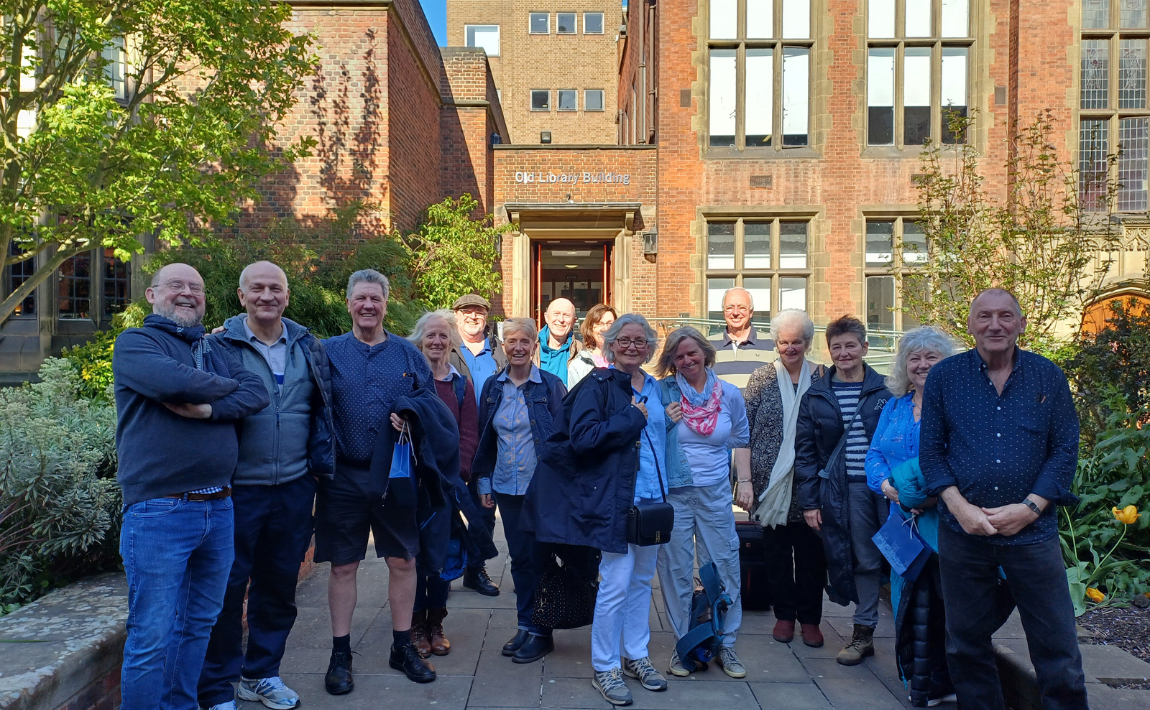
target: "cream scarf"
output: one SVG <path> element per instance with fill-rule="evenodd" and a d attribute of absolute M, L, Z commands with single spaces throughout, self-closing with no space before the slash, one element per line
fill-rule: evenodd
<path fill-rule="evenodd" d="M 789 374 L 781 360 L 777 359 L 773 362 L 777 375 L 777 382 L 781 395 L 783 410 L 783 439 L 766 488 L 759 498 L 759 503 L 750 516 L 764 527 L 774 527 L 786 523 L 791 502 L 793 482 L 793 466 L 795 458 L 795 444 L 799 404 L 803 395 L 811 384 L 811 369 L 809 361 L 804 359 L 800 374 L 797 392 L 794 387 Z"/>

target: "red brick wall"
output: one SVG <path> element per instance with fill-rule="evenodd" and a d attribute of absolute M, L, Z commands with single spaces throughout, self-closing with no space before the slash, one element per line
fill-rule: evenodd
<path fill-rule="evenodd" d="M 119 664 L 103 676 L 98 678 L 59 706 L 55 710 L 116 710 L 121 704 L 121 668 Z"/>
<path fill-rule="evenodd" d="M 655 195 L 654 171 L 655 155 L 654 150 L 606 147 L 553 148 L 541 147 L 508 146 L 495 149 L 495 200 L 497 204 L 520 202 L 565 202 L 569 193 L 573 202 L 638 202 L 653 206 Z M 548 181 L 516 182 L 516 172 L 559 176 L 577 174 L 579 182 L 574 184 Z M 583 172 L 594 174 L 609 173 L 630 176 L 629 184 L 583 181 Z M 637 217 L 634 232 L 651 226 L 641 225 Z"/>
<path fill-rule="evenodd" d="M 440 200 L 440 128 L 439 63 L 428 67 L 421 66 L 415 47 L 405 41 L 406 37 L 398 23 L 392 23 L 388 30 L 387 103 L 387 120 L 389 124 L 389 162 L 387 175 L 391 192 L 389 204 L 394 228 L 411 229 L 418 224 L 422 212 L 428 205 Z M 436 70 L 435 81 L 427 72 L 428 68 Z"/>

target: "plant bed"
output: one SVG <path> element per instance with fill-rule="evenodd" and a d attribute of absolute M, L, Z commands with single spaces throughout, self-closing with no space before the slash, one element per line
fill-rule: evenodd
<path fill-rule="evenodd" d="M 1144 661 L 1150 662 L 1150 608 L 1139 608 L 1132 606 L 1125 608 L 1103 607 L 1090 610 L 1078 618 L 1078 623 L 1092 635 L 1092 643 L 1116 646 Z M 1137 684 L 1140 689 L 1150 689 L 1150 683 Z"/>

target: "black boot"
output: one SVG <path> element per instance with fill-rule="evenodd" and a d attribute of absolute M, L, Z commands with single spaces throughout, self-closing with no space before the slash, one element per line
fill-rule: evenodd
<path fill-rule="evenodd" d="M 503 647 L 501 652 L 503 656 L 514 656 L 517 651 L 527 642 L 530 636 L 530 632 L 520 629 L 516 633 Z"/>
<path fill-rule="evenodd" d="M 352 674 L 352 657 L 350 651 L 333 650 L 327 672 L 324 680 L 326 689 L 329 694 L 338 695 L 350 693 L 354 688 L 354 682 Z"/>
<path fill-rule="evenodd" d="M 487 572 L 485 567 L 481 567 L 476 569 L 467 569 L 464 574 L 463 581 L 463 586 L 474 590 L 482 595 L 494 597 L 500 594 L 499 587 L 492 581 Z"/>
<path fill-rule="evenodd" d="M 522 664 L 531 663 L 540 659 L 547 654 L 554 650 L 553 638 L 549 635 L 545 636 L 535 634 L 531 634 L 529 639 L 515 652 L 512 658 L 513 662 Z"/>
<path fill-rule="evenodd" d="M 392 646 L 390 651 L 389 664 L 391 668 L 404 672 L 408 679 L 418 683 L 427 683 L 436 680 L 436 673 L 432 664 L 421 657 L 413 644 L 409 642 L 401 647 Z"/>

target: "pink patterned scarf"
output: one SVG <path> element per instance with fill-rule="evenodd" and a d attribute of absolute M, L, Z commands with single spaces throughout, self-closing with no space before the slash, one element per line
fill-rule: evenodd
<path fill-rule="evenodd" d="M 686 394 L 682 394 L 680 404 L 684 421 L 691 430 L 702 436 L 710 436 L 716 429 L 721 399 L 722 389 L 721 382 L 709 372 L 708 384 L 713 384 L 710 396 L 701 405 L 695 406 L 689 400 Z M 681 392 L 688 386 L 686 382 L 681 380 L 679 383 Z"/>

